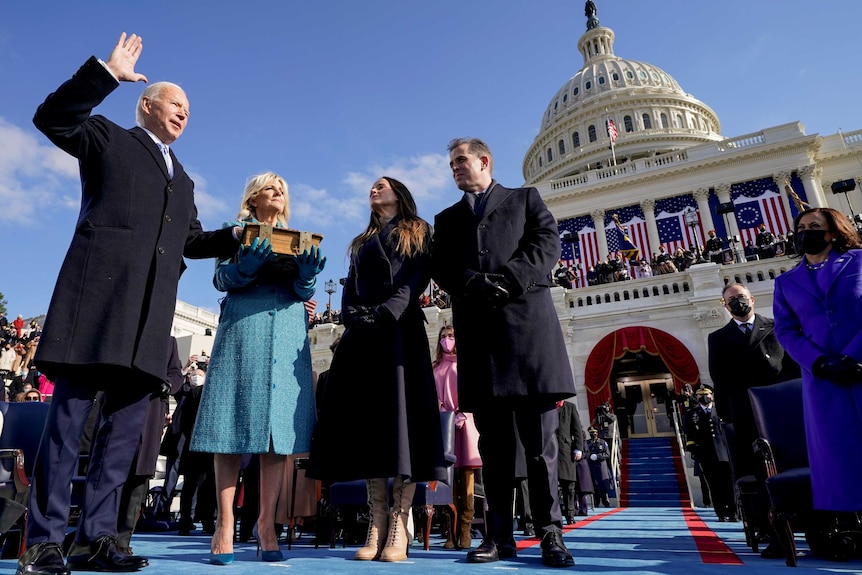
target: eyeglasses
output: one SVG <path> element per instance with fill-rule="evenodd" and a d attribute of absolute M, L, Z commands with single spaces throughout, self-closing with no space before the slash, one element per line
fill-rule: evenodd
<path fill-rule="evenodd" d="M 723 304 L 729 304 L 735 301 L 743 300 L 747 301 L 749 299 L 747 295 L 741 294 L 740 295 L 732 297 L 728 299 L 723 298 L 719 301 Z"/>

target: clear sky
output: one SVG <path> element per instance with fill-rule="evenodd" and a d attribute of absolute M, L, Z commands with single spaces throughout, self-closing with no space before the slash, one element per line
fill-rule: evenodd
<path fill-rule="evenodd" d="M 139 2 L 82 0 L 74 2 L 5 2 L 0 17 L 0 215 L 4 223 L 0 237 L 0 291 L 5 295 L 9 316 L 44 314 L 77 218 L 80 190 L 76 161 L 56 149 L 32 126 L 32 114 L 44 98 L 93 54 L 106 60 L 121 31 L 142 35 L 144 47 L 137 69 L 152 81 L 169 80 L 184 86 L 191 103 L 190 123 L 172 149 L 196 182 L 196 200 L 204 228 L 212 229 L 235 217 L 246 178 L 268 169 L 282 174 L 290 185 L 293 228 L 323 233 L 327 267 L 320 277 L 316 299 L 324 307 L 323 280 L 346 276 L 346 245 L 367 226 L 369 185 L 382 174 L 404 180 L 416 197 L 421 216 L 430 221 L 437 212 L 461 198 L 447 168 L 446 143 L 455 136 L 479 136 L 487 141 L 495 155 L 495 177 L 507 186 L 522 184 L 522 157 L 538 131 L 544 109 L 559 87 L 583 66 L 576 42 L 586 29 L 583 0 L 404 0 L 160 1 Z M 615 55 L 657 65 L 718 114 L 724 136 L 735 137 L 787 122 L 802 121 L 808 134 L 862 129 L 860 106 L 862 47 L 856 28 L 862 19 L 862 2 L 843 0 L 804 1 L 796 0 L 595 0 L 601 24 L 616 31 Z M 213 261 L 191 261 L 178 289 L 181 300 L 216 311 L 220 295 L 212 286 Z M 144 85 L 125 83 L 95 111 L 126 127 L 134 124 L 134 104 Z M 333 298 L 333 307 L 340 307 L 340 290 Z"/>

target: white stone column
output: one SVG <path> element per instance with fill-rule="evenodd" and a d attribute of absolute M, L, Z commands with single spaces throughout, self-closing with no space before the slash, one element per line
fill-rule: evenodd
<path fill-rule="evenodd" d="M 605 228 L 605 210 L 601 209 L 592 211 L 591 216 L 593 220 L 597 235 L 597 244 L 599 261 L 602 262 L 606 261 L 609 253 L 606 233 Z"/>
<path fill-rule="evenodd" d="M 655 200 L 651 198 L 647 198 L 639 203 L 643 211 L 648 233 L 648 237 L 650 244 L 649 248 L 651 252 L 657 252 L 660 241 L 655 215 Z M 652 253 L 648 253 L 641 256 L 651 262 Z"/>
<path fill-rule="evenodd" d="M 706 232 L 715 228 L 714 222 L 710 211 L 708 202 L 709 194 L 709 189 L 705 188 L 699 188 L 693 192 L 693 196 L 697 203 L 705 238 L 707 236 Z"/>
<path fill-rule="evenodd" d="M 716 194 L 720 203 L 726 203 L 731 201 L 731 184 L 722 183 L 715 186 Z M 739 235 L 739 230 L 736 221 L 735 214 L 729 213 L 730 214 L 723 215 L 727 230 L 729 236 Z"/>
<path fill-rule="evenodd" d="M 798 174 L 805 188 L 808 202 L 811 207 L 828 207 L 826 197 L 820 182 L 820 177 L 823 171 L 815 165 L 807 165 L 798 170 Z"/>

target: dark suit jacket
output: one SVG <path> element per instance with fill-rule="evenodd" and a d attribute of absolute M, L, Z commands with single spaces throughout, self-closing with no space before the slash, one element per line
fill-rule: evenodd
<path fill-rule="evenodd" d="M 56 145 L 79 160 L 82 185 L 81 208 L 72 241 L 59 274 L 36 357 L 37 365 L 52 378 L 83 366 L 103 366 L 132 368 L 152 377 L 155 386 L 165 380 L 170 350 L 168 344 L 183 256 L 195 258 L 228 256 L 238 248 L 229 228 L 213 232 L 202 232 L 194 202 L 193 182 L 173 155 L 174 177 L 169 179 L 163 157 L 149 135 L 139 127 L 127 130 L 98 115 L 89 115 L 119 84 L 95 58 L 90 58 L 69 81 L 60 86 L 37 110 L 33 123 Z"/>
<path fill-rule="evenodd" d="M 799 368 L 779 343 L 774 330 L 775 323 L 773 319 L 755 314 L 752 333 L 747 335 L 742 332 L 734 319 L 708 336 L 709 372 L 713 382 L 715 403 L 723 421 L 736 423 L 740 416 L 753 422 L 748 388 L 767 385 L 799 377 Z"/>
<path fill-rule="evenodd" d="M 573 458 L 574 449 L 583 450 L 584 446 L 584 437 L 583 430 L 576 406 L 572 402 L 564 401 L 558 412 L 559 422 L 556 434 L 558 446 L 558 460 L 557 473 L 560 480 L 574 481 L 578 479 L 578 465 Z M 587 453 L 581 461 L 588 470 L 587 461 Z"/>
<path fill-rule="evenodd" d="M 475 215 L 465 198 L 436 215 L 432 257 L 432 275 L 440 287 L 451 295 L 456 343 L 459 353 L 459 404 L 463 411 L 474 411 L 490 399 L 532 397 L 555 402 L 575 394 L 572 374 L 559 322 L 549 289 L 552 284 L 550 273 L 559 260 L 561 249 L 556 222 L 535 188 L 509 189 L 493 182 L 481 219 Z M 511 298 L 502 308 L 491 310 L 465 299 L 465 284 L 477 272 L 502 274 L 509 278 Z"/>

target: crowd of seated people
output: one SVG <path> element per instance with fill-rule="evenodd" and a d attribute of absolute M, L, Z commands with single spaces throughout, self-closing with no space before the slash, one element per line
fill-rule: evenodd
<path fill-rule="evenodd" d="M 53 383 L 33 365 L 33 360 L 41 333 L 41 328 L 35 320 L 26 323 L 20 314 L 14 321 L 9 322 L 4 314 L 0 314 L 0 379 L 3 385 L 3 401 L 33 401 L 36 396 L 38 401 L 49 401 L 53 393 Z M 28 393 L 32 390 L 37 393 Z"/>

